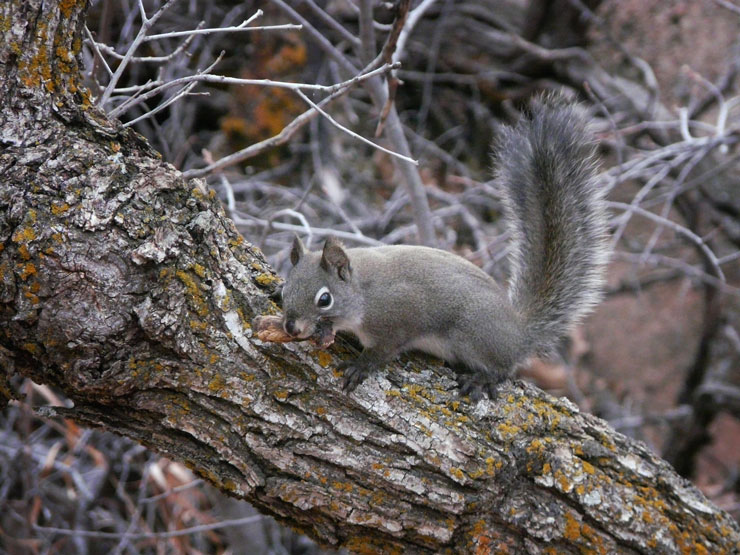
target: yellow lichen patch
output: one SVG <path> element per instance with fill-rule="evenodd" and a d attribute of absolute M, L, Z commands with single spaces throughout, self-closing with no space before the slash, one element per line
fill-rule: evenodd
<path fill-rule="evenodd" d="M 263 286 L 268 286 L 276 282 L 280 282 L 280 278 L 272 274 L 265 273 L 261 273 L 255 277 L 255 281 L 259 284 Z"/>
<path fill-rule="evenodd" d="M 331 364 L 332 360 L 332 356 L 325 351 L 316 351 L 316 356 L 319 364 L 322 368 L 326 368 Z"/>
<path fill-rule="evenodd" d="M 26 63 L 21 61 L 18 65 L 21 82 L 27 87 L 31 88 L 35 88 L 39 86 L 43 83 L 48 92 L 54 92 L 55 88 L 52 79 L 51 67 L 48 54 L 45 45 L 47 41 L 47 25 L 42 22 L 38 24 L 36 34 L 38 38 L 34 45 L 35 51 L 30 60 Z"/>
<path fill-rule="evenodd" d="M 32 257 L 26 245 L 22 244 L 19 248 L 18 251 L 20 255 L 23 260 L 28 260 Z"/>
<path fill-rule="evenodd" d="M 370 501 L 369 501 L 371 505 L 381 505 L 385 502 L 386 498 L 386 496 L 382 491 L 378 490 L 371 496 Z"/>
<path fill-rule="evenodd" d="M 544 446 L 541 440 L 537 439 L 533 439 L 527 447 L 526 451 L 531 454 L 540 454 L 544 451 Z"/>
<path fill-rule="evenodd" d="M 192 269 L 199 277 L 204 278 L 206 274 L 205 269 L 202 265 L 201 265 L 197 263 L 193 264 Z"/>
<path fill-rule="evenodd" d="M 51 211 L 53 215 L 58 216 L 64 213 L 69 210 L 70 206 L 66 203 L 55 203 L 57 202 L 53 203 L 52 202 Z"/>
<path fill-rule="evenodd" d="M 476 479 L 482 476 L 485 472 L 483 468 L 480 468 L 476 470 L 469 473 L 469 477 L 473 479 Z"/>
<path fill-rule="evenodd" d="M 20 275 L 21 279 L 26 280 L 29 276 L 37 273 L 36 267 L 33 263 L 29 262 L 22 266 L 22 270 Z"/>
<path fill-rule="evenodd" d="M 59 7 L 60 11 L 65 18 L 68 19 L 72 16 L 73 9 L 78 5 L 78 0 L 60 0 Z"/>
<path fill-rule="evenodd" d="M 210 381 L 208 385 L 209 391 L 214 392 L 218 392 L 224 389 L 226 384 L 220 374 L 216 374 Z"/>
<path fill-rule="evenodd" d="M 192 319 L 189 323 L 190 327 L 193 331 L 202 331 L 206 330 L 207 326 L 208 325 L 204 322 L 199 320 Z"/>
<path fill-rule="evenodd" d="M 463 472 L 460 468 L 454 467 L 450 467 L 450 474 L 460 480 L 463 480 L 465 476 Z"/>
<path fill-rule="evenodd" d="M 556 479 L 558 486 L 559 484 L 561 492 L 567 493 L 572 490 L 572 484 L 566 474 L 560 470 L 556 470 L 554 474 L 554 478 Z"/>
<path fill-rule="evenodd" d="M 176 275 L 185 286 L 187 290 L 189 299 L 195 311 L 201 316 L 206 316 L 208 313 L 208 308 L 198 287 L 194 279 L 183 270 L 177 270 Z"/>
<path fill-rule="evenodd" d="M 486 471 L 489 476 L 494 476 L 495 472 L 495 461 L 493 457 L 488 457 L 485 459 L 486 465 Z"/>
<path fill-rule="evenodd" d="M 360 486 L 358 486 L 357 490 L 358 494 L 366 498 L 371 496 L 371 490 L 369 490 Z"/>
<path fill-rule="evenodd" d="M 580 524 L 576 518 L 570 513 L 566 511 L 565 516 L 566 523 L 565 524 L 565 528 L 563 532 L 563 536 L 570 541 L 574 542 L 581 539 L 581 529 Z"/>
<path fill-rule="evenodd" d="M 475 546 L 474 554 L 479 555 L 487 555 L 494 552 L 490 536 L 488 532 L 488 528 L 484 520 L 480 519 L 473 526 L 470 532 Z M 504 553 L 507 551 L 497 550 L 495 551 L 499 553 Z"/>
<path fill-rule="evenodd" d="M 289 395 L 289 392 L 285 390 L 279 390 L 275 392 L 275 397 L 279 400 L 283 401 L 287 399 Z"/>
<path fill-rule="evenodd" d="M 20 229 L 15 232 L 12 236 L 12 240 L 17 243 L 27 243 L 35 239 L 36 237 L 35 233 L 32 227 L 28 226 Z"/>
<path fill-rule="evenodd" d="M 349 493 L 350 493 L 354 490 L 354 486 L 352 483 L 348 482 L 344 482 L 335 481 L 332 485 L 335 489 Z"/>
<path fill-rule="evenodd" d="M 236 492 L 237 488 L 236 483 L 229 479 L 228 479 L 223 482 L 223 486 L 225 487 L 227 491 L 234 492 Z"/>
<path fill-rule="evenodd" d="M 236 235 L 236 236 L 230 239 L 228 243 L 232 247 L 237 247 L 243 244 L 244 240 L 242 236 L 240 235 Z"/>
<path fill-rule="evenodd" d="M 504 440 L 509 439 L 519 434 L 520 431 L 520 427 L 506 423 L 501 423 L 496 427 L 499 432 Z"/>

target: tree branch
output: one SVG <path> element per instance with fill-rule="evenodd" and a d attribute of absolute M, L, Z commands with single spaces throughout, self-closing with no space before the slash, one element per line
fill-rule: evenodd
<path fill-rule="evenodd" d="M 75 402 L 74 408 L 45 410 L 134 438 L 153 449 L 190 465 L 204 479 L 328 544 L 356 550 L 435 552 L 451 548 L 458 552 L 588 551 L 672 553 L 682 551 L 731 552 L 740 545 L 738 525 L 643 445 L 611 430 L 604 422 L 528 385 L 515 383 L 502 388 L 500 399 L 472 404 L 458 400 L 450 371 L 428 360 L 408 359 L 369 379 L 351 396 L 344 395 L 335 364 L 348 353 L 342 342 L 329 353 L 294 344 L 264 344 L 254 337 L 249 323 L 254 316 L 278 311 L 268 296 L 279 282 L 258 250 L 242 240 L 213 194 L 198 180 L 189 181 L 155 154 L 138 134 L 96 111 L 79 85 L 78 61 L 86 2 L 12 0 L 3 4 L 0 31 L 0 96 L 6 109 L 0 113 L 0 176 L 0 342 L 4 372 L 59 387 Z"/>

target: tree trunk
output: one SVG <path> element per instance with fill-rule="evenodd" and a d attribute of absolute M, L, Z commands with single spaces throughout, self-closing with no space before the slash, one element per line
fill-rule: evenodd
<path fill-rule="evenodd" d="M 341 343 L 328 354 L 297 344 L 263 344 L 253 336 L 249 323 L 254 316 L 279 311 L 267 295 L 278 281 L 259 251 L 242 239 L 214 196 L 199 180 L 188 181 L 150 149 L 143 138 L 97 112 L 80 83 L 78 61 L 86 0 L 9 0 L 0 5 L 0 145 L 0 357 L 7 376 L 22 375 L 61 388 L 74 402 L 74 408 L 47 410 L 129 437 L 186 464 L 219 488 L 304 531 L 323 543 L 359 551 L 464 552 L 574 552 L 727 553 L 740 548 L 739 526 L 641 444 L 614 432 L 602 421 L 530 386 L 516 383 L 504 388 L 498 401 L 473 404 L 459 401 L 448 369 L 416 357 L 370 378 L 350 396 L 343 394 L 335 363 L 349 352 Z"/>

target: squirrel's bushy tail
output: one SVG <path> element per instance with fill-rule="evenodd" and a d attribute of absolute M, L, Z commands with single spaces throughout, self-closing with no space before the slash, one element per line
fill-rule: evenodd
<path fill-rule="evenodd" d="M 608 254 L 606 243 L 606 214 L 601 190 L 596 183 L 595 147 L 584 120 L 576 107 L 567 105 L 558 97 L 543 97 L 531 105 L 531 114 L 514 127 L 503 131 L 496 152 L 497 176 L 506 190 L 504 197 L 509 227 L 513 234 L 509 291 L 510 299 L 522 317 L 528 350 L 538 353 L 550 351 L 573 325 L 599 301 Z"/>

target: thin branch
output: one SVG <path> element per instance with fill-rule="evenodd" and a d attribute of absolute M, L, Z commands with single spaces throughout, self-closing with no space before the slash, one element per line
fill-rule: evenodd
<path fill-rule="evenodd" d="M 408 16 L 399 35 L 395 51 L 393 55 L 393 61 L 400 61 L 405 51 L 406 42 L 407 42 L 417 24 L 421 19 L 428 9 L 429 9 L 439 0 L 423 0 L 417 7 L 410 11 Z"/>
<path fill-rule="evenodd" d="M 108 101 L 119 80 L 132 58 L 134 53 L 145 38 L 148 31 L 164 13 L 164 12 L 179 0 L 167 0 L 163 6 L 153 14 L 151 18 L 147 18 L 142 2 L 139 0 L 139 6 L 141 14 L 142 24 L 137 35 L 128 50 L 124 58 L 119 64 L 105 89 L 98 100 L 98 104 L 104 106 Z"/>
<path fill-rule="evenodd" d="M 243 86 L 248 85 L 281 88 L 296 91 L 303 89 L 320 91 L 331 94 L 339 90 L 363 81 L 377 75 L 388 71 L 397 66 L 387 65 L 365 74 L 359 75 L 345 82 L 331 85 L 324 85 L 276 81 L 269 79 L 245 79 L 222 76 L 208 73 L 220 60 L 221 55 L 217 60 L 206 69 L 196 74 L 187 76 L 164 83 L 151 90 L 136 99 L 136 101 L 127 102 L 108 113 L 113 117 L 119 117 L 122 113 L 170 88 L 194 82 L 202 82 Z"/>
<path fill-rule="evenodd" d="M 113 75 L 113 72 L 102 54 L 100 48 L 106 45 L 102 45 L 96 42 L 93 37 L 92 34 L 87 26 L 85 26 L 85 31 L 88 38 L 88 41 L 91 46 L 93 53 L 98 60 L 102 63 L 107 72 L 109 77 Z"/>
<path fill-rule="evenodd" d="M 280 9 L 303 26 L 303 30 L 333 59 L 337 62 L 346 73 L 350 75 L 355 75 L 361 73 L 359 69 L 321 33 L 307 20 L 296 11 L 283 0 L 272 0 L 272 4 Z"/>
<path fill-rule="evenodd" d="M 351 33 L 323 9 L 316 4 L 314 0 L 303 0 L 303 4 L 309 7 L 316 16 L 325 24 L 340 35 L 341 39 L 347 42 L 354 47 L 358 47 L 360 44 L 360 39 Z"/>
<path fill-rule="evenodd" d="M 418 166 L 418 161 L 383 147 L 367 139 L 338 123 L 332 116 L 322 109 L 307 97 L 303 92 L 298 89 L 296 92 L 303 100 L 323 116 L 333 125 L 342 131 L 348 134 L 354 138 L 390 155 L 415 165 Z"/>
<path fill-rule="evenodd" d="M 351 241 L 370 246 L 381 246 L 385 244 L 384 242 L 351 232 L 347 232 L 330 228 L 307 226 L 307 221 L 302 221 L 300 225 L 290 224 L 261 219 L 247 214 L 241 214 L 235 211 L 232 215 L 232 218 L 237 225 L 266 227 L 276 229 L 282 231 L 289 231 L 295 233 L 306 233 L 310 237 L 318 235 L 323 237 L 333 235 L 340 239 Z"/>
<path fill-rule="evenodd" d="M 215 33 L 226 33 L 252 31 L 290 30 L 298 30 L 302 29 L 302 25 L 298 24 L 281 24 L 255 27 L 244 27 L 240 26 L 225 28 L 217 28 L 199 29 L 183 31 L 165 33 L 147 36 L 144 40 L 144 42 L 155 40 L 184 36 L 205 35 Z"/>
<path fill-rule="evenodd" d="M 311 108 L 297 117 L 282 129 L 278 134 L 218 160 L 203 168 L 182 172 L 185 178 L 199 177 L 238 163 L 255 156 L 271 148 L 285 143 L 304 125 L 320 113 L 312 106 Z M 345 94 L 355 85 L 375 75 L 388 71 L 395 66 L 387 64 L 366 74 L 357 75 L 349 80 L 328 88 L 333 92 L 318 103 L 317 106 L 323 107 Z"/>
<path fill-rule="evenodd" d="M 713 0 L 714 2 L 723 7 L 735 13 L 740 15 L 740 6 L 738 6 L 734 4 L 728 0 Z"/>
<path fill-rule="evenodd" d="M 625 211 L 625 215 L 633 212 L 669 228 L 675 232 L 687 238 L 696 245 L 705 255 L 721 281 L 725 282 L 726 280 L 716 256 L 703 240 L 703 239 L 687 228 L 676 223 L 668 219 L 635 205 L 613 201 L 607 201 L 607 206 L 611 208 L 618 208 Z"/>
<path fill-rule="evenodd" d="M 265 518 L 261 515 L 253 515 L 253 516 L 236 519 L 228 519 L 213 523 L 206 524 L 165 532 L 155 532 L 137 533 L 125 532 L 121 533 L 86 530 L 67 529 L 34 525 L 34 529 L 40 532 L 46 532 L 68 536 L 73 536 L 106 539 L 128 539 L 132 540 L 147 539 L 165 539 L 189 535 L 202 532 L 234 526 L 240 526 L 257 522 Z"/>
<path fill-rule="evenodd" d="M 173 59 L 180 54 L 192 43 L 194 36 L 191 35 L 173 50 L 170 54 L 162 56 L 140 56 L 142 57 L 132 56 L 129 60 L 130 63 L 165 63 Z M 115 51 L 115 49 L 106 44 L 97 42 L 91 38 L 88 42 L 92 42 L 96 48 L 110 56 L 119 60 L 123 60 L 125 56 Z"/>
<path fill-rule="evenodd" d="M 732 286 L 712 275 L 703 271 L 695 266 L 682 260 L 655 253 L 652 254 L 645 260 L 640 253 L 633 253 L 622 251 L 613 251 L 612 258 L 622 260 L 636 264 L 640 264 L 655 267 L 664 266 L 681 270 L 687 276 L 694 277 L 702 282 L 718 288 L 721 292 L 738 296 L 740 296 L 740 288 Z"/>

